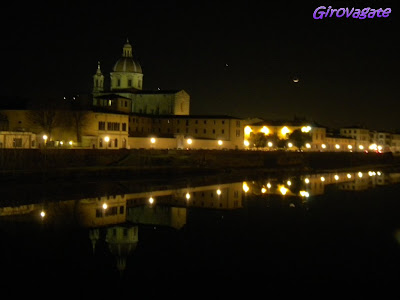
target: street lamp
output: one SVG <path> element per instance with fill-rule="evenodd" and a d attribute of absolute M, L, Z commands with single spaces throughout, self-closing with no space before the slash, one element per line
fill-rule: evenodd
<path fill-rule="evenodd" d="M 47 145 L 47 141 L 48 137 L 47 135 L 43 135 L 43 138 L 45 146 Z"/>
<path fill-rule="evenodd" d="M 108 148 L 108 144 L 110 140 L 109 136 L 106 136 L 104 139 L 104 140 L 106 144 L 106 150 Z"/>

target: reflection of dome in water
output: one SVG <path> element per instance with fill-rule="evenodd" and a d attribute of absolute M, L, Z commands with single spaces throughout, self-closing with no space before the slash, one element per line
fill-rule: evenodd
<path fill-rule="evenodd" d="M 138 241 L 138 227 L 134 226 L 129 228 L 126 227 L 116 226 L 107 229 L 106 240 L 108 244 L 109 249 L 112 254 L 116 256 L 117 264 L 116 262 L 117 269 L 121 272 L 125 270 L 126 266 L 126 261 L 129 256 L 136 249 Z"/>

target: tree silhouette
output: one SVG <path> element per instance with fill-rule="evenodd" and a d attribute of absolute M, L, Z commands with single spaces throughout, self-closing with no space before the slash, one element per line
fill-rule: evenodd
<path fill-rule="evenodd" d="M 312 138 L 310 134 L 308 133 L 302 132 L 301 129 L 296 129 L 289 135 L 289 139 L 293 144 L 295 146 L 299 149 L 300 149 L 305 146 L 305 144 L 312 141 Z"/>

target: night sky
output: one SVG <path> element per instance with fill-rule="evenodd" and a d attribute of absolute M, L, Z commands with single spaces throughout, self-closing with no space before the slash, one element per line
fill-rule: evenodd
<path fill-rule="evenodd" d="M 35 2 L 3 5 L 1 21 L 2 93 L 0 100 L 9 99 L 52 97 L 91 92 L 93 75 L 99 61 L 108 86 L 109 73 L 121 54 L 127 37 L 133 47 L 133 54 L 140 62 L 144 75 L 144 90 L 184 90 L 191 96 L 191 114 L 225 114 L 240 117 L 257 117 L 271 119 L 292 119 L 295 115 L 332 127 L 359 125 L 372 129 L 385 130 L 400 129 L 399 64 L 399 15 L 394 1 L 250 1 L 215 3 L 204 1 L 110 1 L 105 4 L 99 1 L 86 4 L 70 1 L 54 1 L 46 5 Z M 357 8 L 393 8 L 388 18 L 359 19 L 331 17 L 320 20 L 313 20 L 313 11 L 320 5 L 327 6 Z M 294 77 L 300 78 L 298 83 L 293 82 Z"/>

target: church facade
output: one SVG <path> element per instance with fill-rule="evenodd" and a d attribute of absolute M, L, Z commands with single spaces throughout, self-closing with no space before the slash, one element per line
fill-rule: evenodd
<path fill-rule="evenodd" d="M 131 43 L 127 40 L 123 47 L 122 56 L 116 61 L 110 74 L 110 87 L 106 90 L 105 83 L 105 78 L 101 70 L 99 62 L 96 72 L 93 76 L 93 106 L 113 106 L 115 102 L 124 101 L 128 100 L 127 107 L 130 113 L 157 115 L 189 115 L 190 111 L 190 97 L 188 93 L 183 90 L 174 90 L 158 91 L 143 90 L 143 72 L 140 64 L 133 56 Z"/>

